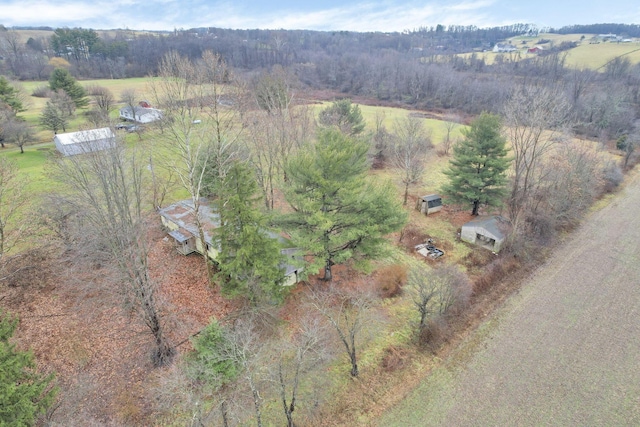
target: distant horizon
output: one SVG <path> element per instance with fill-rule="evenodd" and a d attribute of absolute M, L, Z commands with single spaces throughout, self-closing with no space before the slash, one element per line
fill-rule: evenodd
<path fill-rule="evenodd" d="M 629 0 L 621 0 L 609 3 L 600 2 L 586 6 L 583 1 L 570 0 L 561 2 L 548 0 L 533 2 L 498 0 L 459 0 L 455 1 L 433 0 L 382 0 L 373 2 L 369 0 L 325 0 L 321 3 L 299 2 L 292 0 L 278 0 L 267 3 L 261 0 L 193 0 L 187 5 L 180 0 L 3 0 L 0 9 L 1 24 L 8 28 L 14 27 L 89 28 L 100 30 L 171 31 L 178 29 L 205 28 L 210 27 L 240 30 L 256 29 L 373 32 L 402 32 L 443 25 L 474 26 L 480 28 L 488 28 L 521 24 L 530 24 L 542 29 L 606 23 L 634 25 L 640 22 L 640 3 Z"/>
<path fill-rule="evenodd" d="M 64 26 L 58 27 L 47 25 L 40 25 L 34 26 L 26 25 L 8 26 L 0 23 L 0 26 L 4 26 L 8 30 L 43 31 L 54 31 L 59 28 L 79 28 L 97 31 L 126 31 L 143 32 L 166 33 L 172 33 L 176 31 L 183 31 L 203 29 L 216 28 L 233 31 L 250 31 L 254 30 L 269 31 L 307 31 L 330 32 L 339 32 L 341 31 L 359 33 L 400 33 L 418 31 L 424 28 L 436 27 L 436 25 L 401 31 L 366 31 L 344 30 L 330 30 L 300 29 L 252 28 L 234 28 L 214 26 L 207 26 L 183 28 L 163 29 L 154 30 L 150 29 L 118 28 L 99 28 L 80 26 Z M 540 27 L 532 23 L 515 22 L 510 24 L 505 24 L 498 26 L 476 27 L 481 30 L 489 29 L 499 27 L 521 25 L 530 25 L 544 33 L 546 29 L 555 31 L 576 26 L 615 25 L 627 25 L 631 26 L 640 24 L 629 24 L 614 22 L 601 22 L 585 24 L 573 24 L 560 27 Z M 444 25 L 446 30 L 449 25 Z M 455 26 L 458 24 L 449 24 Z"/>

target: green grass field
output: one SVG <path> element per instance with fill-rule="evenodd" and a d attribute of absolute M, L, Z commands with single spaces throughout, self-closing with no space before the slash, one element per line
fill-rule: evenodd
<path fill-rule="evenodd" d="M 536 37 L 528 37 L 522 36 L 514 37 L 508 40 L 520 50 L 509 53 L 495 53 L 491 51 L 459 54 L 460 57 L 468 58 L 474 55 L 478 58 L 482 58 L 488 64 L 493 64 L 499 56 L 506 62 L 512 62 L 534 57 L 536 54 L 527 53 L 527 49 L 536 46 L 540 46 L 547 50 L 553 45 L 558 45 L 563 42 L 577 42 L 578 46 L 567 51 L 566 66 L 571 68 L 599 70 L 608 62 L 617 57 L 628 58 L 632 64 L 640 63 L 640 42 L 635 41 L 628 43 L 601 42 L 596 44 L 588 43 L 594 34 L 570 34 L 566 35 L 554 34 L 541 34 Z M 550 40 L 546 43 L 537 44 L 541 39 Z"/>
<path fill-rule="evenodd" d="M 48 81 L 29 81 L 20 84 L 27 95 L 26 105 L 28 109 L 18 115 L 23 118 L 38 129 L 34 138 L 34 143 L 41 143 L 50 142 L 53 137 L 53 133 L 40 127 L 39 120 L 42 110 L 45 106 L 49 98 L 43 98 L 32 96 L 33 91 L 40 86 L 48 86 Z M 150 78 L 133 78 L 129 79 L 109 79 L 87 80 L 79 81 L 81 85 L 85 87 L 94 86 L 101 86 L 107 88 L 113 93 L 116 107 L 122 106 L 121 100 L 123 91 L 135 89 L 141 100 L 151 98 L 151 92 L 149 88 Z M 87 111 L 88 108 L 77 110 L 75 119 L 70 121 L 66 131 L 71 132 L 79 130 L 86 122 L 83 116 L 83 112 Z M 118 116 L 117 107 L 111 114 L 115 120 Z"/>

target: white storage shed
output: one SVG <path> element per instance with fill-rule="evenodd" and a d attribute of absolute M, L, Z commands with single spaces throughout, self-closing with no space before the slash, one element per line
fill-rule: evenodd
<path fill-rule="evenodd" d="M 116 145 L 116 137 L 113 131 L 108 127 L 102 128 L 54 135 L 54 142 L 57 150 L 64 156 L 69 156 L 97 151 L 115 147 Z"/>
<path fill-rule="evenodd" d="M 475 219 L 462 225 L 460 237 L 463 241 L 483 247 L 496 253 L 500 251 L 504 242 L 510 231 L 511 227 L 508 220 L 500 216 L 489 216 Z"/>
<path fill-rule="evenodd" d="M 419 198 L 416 205 L 416 209 L 422 213 L 428 215 L 440 211 L 442 208 L 442 201 L 440 195 L 436 194 L 432 194 L 430 195 L 426 195 Z"/>

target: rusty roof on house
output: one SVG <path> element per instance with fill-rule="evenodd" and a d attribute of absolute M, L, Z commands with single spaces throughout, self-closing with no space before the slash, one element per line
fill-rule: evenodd
<path fill-rule="evenodd" d="M 159 210 L 159 214 L 179 227 L 178 233 L 186 237 L 188 232 L 193 236 L 198 237 L 199 233 L 196 225 L 195 208 L 193 201 L 190 199 L 179 201 Z M 212 245 L 212 239 L 213 231 L 220 226 L 220 218 L 218 213 L 214 211 L 209 202 L 205 199 L 200 199 L 199 210 L 199 216 L 205 236 L 205 241 Z"/>

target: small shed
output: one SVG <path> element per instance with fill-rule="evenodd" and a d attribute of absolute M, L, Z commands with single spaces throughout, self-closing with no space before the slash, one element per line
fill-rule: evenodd
<path fill-rule="evenodd" d="M 466 223 L 462 227 L 460 237 L 463 241 L 481 246 L 494 252 L 499 252 L 511 228 L 508 220 L 500 216 L 491 216 L 487 217 L 479 218 Z"/>
<path fill-rule="evenodd" d="M 64 156 L 69 156 L 97 151 L 116 147 L 116 137 L 113 131 L 108 127 L 102 128 L 54 135 L 54 142 L 57 150 Z"/>
<path fill-rule="evenodd" d="M 441 197 L 437 194 L 433 194 L 429 195 L 426 195 L 419 198 L 416 205 L 416 209 L 422 213 L 428 215 L 440 211 L 442 208 L 442 202 Z"/>

